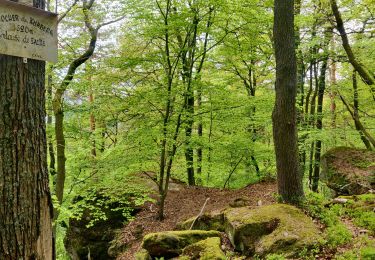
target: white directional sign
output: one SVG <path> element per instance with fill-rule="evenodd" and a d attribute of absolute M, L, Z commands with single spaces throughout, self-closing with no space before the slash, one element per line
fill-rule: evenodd
<path fill-rule="evenodd" d="M 57 62 L 57 23 L 58 18 L 56 14 L 48 12 L 35 8 L 21 4 L 5 0 L 0 0 L 0 53 L 3 54 L 53 62 Z"/>

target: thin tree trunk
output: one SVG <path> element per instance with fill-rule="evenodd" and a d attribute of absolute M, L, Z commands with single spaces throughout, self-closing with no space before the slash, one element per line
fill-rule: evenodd
<path fill-rule="evenodd" d="M 244 60 L 243 61 L 247 68 L 247 75 L 242 75 L 240 71 L 235 65 L 234 68 L 235 74 L 241 79 L 243 83 L 249 97 L 255 97 L 257 85 L 255 72 L 254 71 L 255 64 L 254 60 L 251 60 L 250 65 Z M 252 147 L 249 147 L 245 165 L 246 164 L 247 172 L 250 172 L 250 166 L 254 166 L 257 176 L 260 176 L 260 169 L 253 150 Z M 257 131 L 255 123 L 251 123 L 247 126 L 247 130 L 251 136 L 252 143 L 254 144 L 257 139 Z M 253 105 L 250 110 L 249 117 L 253 122 L 256 111 L 256 106 Z"/>
<path fill-rule="evenodd" d="M 306 96 L 305 107 L 305 112 L 304 110 L 305 115 L 305 119 L 306 125 L 309 119 L 309 112 L 310 98 L 313 91 L 313 68 L 314 64 L 312 60 L 311 60 L 310 64 L 309 77 L 310 75 L 309 82 L 309 89 Z"/>
<path fill-rule="evenodd" d="M 313 95 L 310 102 L 310 107 L 309 124 L 313 129 L 315 125 L 316 104 L 316 99 L 318 95 L 318 91 L 319 87 L 318 82 L 318 65 L 316 61 L 315 60 L 313 68 L 314 72 L 314 78 L 315 86 L 314 90 Z M 317 51 L 314 53 L 317 54 Z"/>
<path fill-rule="evenodd" d="M 348 57 L 349 61 L 357 72 L 358 72 L 362 79 L 366 84 L 370 86 L 371 93 L 374 100 L 375 100 L 375 82 L 374 77 L 356 58 L 351 48 L 347 34 L 345 30 L 344 24 L 342 19 L 341 14 L 338 8 L 337 1 L 335 0 L 330 0 L 332 12 L 335 17 L 336 21 L 336 27 L 340 34 L 342 41 L 343 48 L 344 48 Z"/>
<path fill-rule="evenodd" d="M 359 115 L 358 111 L 359 111 L 358 89 L 358 86 L 356 72 L 354 69 L 352 77 L 353 85 L 353 99 L 354 103 L 353 110 L 353 115 L 355 119 L 354 121 L 356 129 L 360 134 L 361 139 L 368 150 L 372 150 L 371 143 L 368 139 L 364 133 L 361 129 L 361 124 L 357 123 L 360 122 Z"/>
<path fill-rule="evenodd" d="M 326 85 L 325 82 L 326 78 L 326 74 L 328 59 L 328 55 L 327 53 L 327 57 L 324 58 L 320 72 L 320 75 L 318 85 L 318 98 L 317 111 L 316 126 L 317 130 L 321 131 L 323 127 L 323 102 L 325 89 Z M 322 142 L 319 138 L 316 142 L 315 151 L 315 159 L 313 177 L 312 187 L 312 191 L 317 192 L 318 188 L 320 173 L 321 150 L 322 144 Z M 331 32 L 326 32 L 329 33 Z"/>
<path fill-rule="evenodd" d="M 236 170 L 239 165 L 242 161 L 244 157 L 242 156 L 233 166 L 233 167 L 229 173 L 229 174 L 223 186 L 223 190 L 224 189 L 228 186 L 228 188 L 230 188 L 229 185 L 230 180 L 233 174 Z"/>
<path fill-rule="evenodd" d="M 310 150 L 309 163 L 309 187 L 312 191 L 313 177 L 314 160 L 314 158 L 315 142 L 312 142 L 310 146 Z"/>
<path fill-rule="evenodd" d="M 57 167 L 56 190 L 56 194 L 58 201 L 61 205 L 63 198 L 63 194 L 65 183 L 65 165 L 66 161 L 65 150 L 65 140 L 63 124 L 64 120 L 64 113 L 62 109 L 62 108 L 54 111 L 55 117 L 55 134 L 57 146 L 56 151 L 57 149 L 56 155 L 57 153 Z M 58 215 L 59 214 L 55 214 L 54 219 L 55 220 L 57 219 Z"/>
<path fill-rule="evenodd" d="M 351 115 L 355 125 L 356 130 L 358 131 L 361 137 L 361 139 L 364 143 L 367 149 L 369 150 L 373 150 L 373 148 L 367 144 L 370 142 L 375 149 L 375 140 L 367 131 L 363 125 L 360 120 L 360 118 L 356 117 L 354 113 L 351 109 L 349 104 L 348 103 L 344 98 L 344 97 L 340 95 L 340 98 L 343 103 Z M 368 141 L 363 141 L 366 140 Z"/>
<path fill-rule="evenodd" d="M 331 120 L 331 124 L 332 128 L 336 129 L 336 99 L 337 91 L 335 90 L 337 82 L 336 75 L 337 68 L 336 63 L 336 62 L 332 60 L 331 62 L 330 71 L 330 80 L 331 86 L 330 97 L 331 105 L 330 103 Z M 332 50 L 330 51 L 334 52 L 336 48 L 335 47 L 335 39 L 333 36 L 332 40 L 332 44 L 331 46 Z"/>
<path fill-rule="evenodd" d="M 56 90 L 53 100 L 53 107 L 55 118 L 56 153 L 57 159 L 57 170 L 56 191 L 56 195 L 59 203 L 62 204 L 63 198 L 66 174 L 65 165 L 66 160 L 65 151 L 64 121 L 63 99 L 65 92 L 75 75 L 77 69 L 89 59 L 93 54 L 96 48 L 96 44 L 99 30 L 104 24 L 102 24 L 94 28 L 91 22 L 90 11 L 95 0 L 91 0 L 88 4 L 87 0 L 82 1 L 82 13 L 83 11 L 85 25 L 90 34 L 90 40 L 85 52 L 70 63 L 67 73 L 59 87 Z M 54 216 L 55 221 L 58 217 L 58 210 Z"/>
<path fill-rule="evenodd" d="M 316 119 L 316 129 L 320 132 L 323 128 L 323 105 L 324 95 L 326 87 L 326 74 L 328 65 L 329 55 L 329 45 L 332 38 L 333 28 L 331 27 L 325 30 L 325 33 L 323 47 L 323 53 L 322 66 L 321 64 L 319 79 L 317 84 L 318 92 L 318 97 Z M 314 168 L 312 180 L 312 191 L 316 192 L 318 191 L 318 187 L 320 175 L 320 168 L 321 156 L 322 142 L 319 137 L 316 141 L 314 158 L 315 158 Z"/>
<path fill-rule="evenodd" d="M 295 50 L 294 27 L 294 0 L 275 0 L 274 17 L 274 36 L 276 60 L 276 82 L 275 86 L 276 92 L 276 96 L 275 105 L 272 117 L 273 121 L 273 132 L 276 156 L 276 161 L 278 181 L 278 191 L 284 201 L 291 203 L 299 203 L 304 195 L 302 181 L 302 175 L 299 168 L 297 134 L 296 106 L 297 70 Z"/>
<path fill-rule="evenodd" d="M 199 140 L 199 144 L 197 150 L 197 171 L 198 183 L 202 185 L 202 174 L 203 152 L 203 148 L 201 143 L 203 138 L 203 119 L 201 115 L 198 117 L 198 121 L 197 132 Z M 200 81 L 198 82 L 197 97 L 197 108 L 198 114 L 201 110 L 202 104 L 202 86 Z"/>
<path fill-rule="evenodd" d="M 189 37 L 188 46 L 187 45 L 188 51 L 184 53 L 186 56 L 182 58 L 183 64 L 183 79 L 185 83 L 186 87 L 185 108 L 186 106 L 187 117 L 185 131 L 186 138 L 185 147 L 186 169 L 187 167 L 188 184 L 192 186 L 195 185 L 194 162 L 194 149 L 191 142 L 192 138 L 194 121 L 195 102 L 193 82 L 193 74 L 195 58 L 197 40 L 198 24 L 199 23 L 197 11 L 198 11 L 192 8 L 192 11 L 195 12 L 192 24 L 192 34 L 187 37 Z"/>
<path fill-rule="evenodd" d="M 94 158 L 95 157 L 97 156 L 96 147 L 96 140 L 95 136 L 96 126 L 96 122 L 94 113 L 91 110 L 90 114 L 90 128 L 92 143 L 91 154 Z M 92 90 L 90 90 L 89 97 L 89 101 L 91 108 L 92 110 L 92 108 L 94 104 L 94 96 L 92 92 Z"/>
<path fill-rule="evenodd" d="M 213 112 L 211 96 L 210 97 L 210 123 L 208 137 L 208 147 L 209 145 L 208 152 L 208 168 L 207 175 L 206 184 L 208 184 L 210 180 L 210 176 L 212 171 L 212 143 L 211 145 L 212 140 L 213 124 Z"/>
<path fill-rule="evenodd" d="M 53 115 L 52 108 L 52 86 L 53 82 L 52 75 L 52 71 L 53 67 L 51 66 L 50 65 L 49 70 L 47 82 L 47 98 L 48 106 L 47 104 L 48 109 L 47 114 L 47 124 L 48 126 L 52 126 L 52 113 Z M 56 170 L 55 165 L 56 161 L 55 156 L 53 141 L 53 136 L 54 135 L 50 134 L 47 139 L 48 141 L 48 149 L 50 161 L 49 168 L 50 174 L 52 175 L 54 183 L 53 182 L 53 187 L 55 187 L 55 180 Z"/>
<path fill-rule="evenodd" d="M 299 103 L 298 102 L 299 110 L 298 120 L 303 120 L 303 116 L 304 94 L 304 74 L 305 66 L 304 64 L 302 51 L 299 47 L 301 43 L 300 28 L 296 26 L 295 30 L 296 46 L 296 50 L 298 50 L 297 57 L 297 92 L 300 96 Z M 295 3 L 295 16 L 300 15 L 301 11 L 301 0 L 296 0 Z"/>
<path fill-rule="evenodd" d="M 316 98 L 318 94 L 318 87 L 319 89 L 318 83 L 317 66 L 318 66 L 315 59 L 313 67 L 310 69 L 313 71 L 315 86 L 312 98 L 311 97 L 310 106 L 309 118 L 308 123 L 309 127 L 314 128 L 315 126 L 315 114 L 316 102 Z M 309 182 L 312 189 L 313 179 L 313 172 L 315 165 L 314 156 L 315 146 L 315 142 L 314 140 L 311 144 L 310 154 L 309 173 Z M 316 55 L 317 51 L 318 50 L 314 50 L 314 56 Z M 312 78 L 311 80 L 311 85 L 312 83 Z"/>
<path fill-rule="evenodd" d="M 0 259 L 8 260 L 23 259 L 54 259 L 52 233 L 52 206 L 49 187 L 49 181 L 47 159 L 47 146 L 45 122 L 46 115 L 45 106 L 45 62 L 29 59 L 26 65 L 21 58 L 0 54 L 0 185 L 1 189 L 0 196 Z M 34 7 L 44 9 L 44 0 L 34 0 Z"/>

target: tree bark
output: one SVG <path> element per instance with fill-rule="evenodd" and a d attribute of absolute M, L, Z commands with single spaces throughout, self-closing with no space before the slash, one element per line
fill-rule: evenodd
<path fill-rule="evenodd" d="M 304 197 L 302 181 L 302 175 L 299 168 L 297 137 L 296 114 L 297 70 L 295 49 L 294 26 L 294 0 L 275 0 L 274 17 L 274 39 L 276 59 L 276 82 L 275 86 L 276 92 L 276 96 L 275 105 L 272 117 L 273 121 L 273 132 L 275 147 L 278 182 L 278 191 L 284 201 L 289 203 L 296 204 Z"/>
<path fill-rule="evenodd" d="M 48 180 L 49 182 L 47 159 L 47 147 L 45 121 L 46 116 L 45 105 L 45 62 L 28 59 L 28 63 L 24 64 L 22 58 L 4 55 L 0 55 L 0 185 L 1 189 L 0 196 L 0 259 L 8 260 L 23 259 L 53 259 L 52 222 L 52 207 Z M 34 7 L 44 9 L 44 0 L 34 0 Z"/>

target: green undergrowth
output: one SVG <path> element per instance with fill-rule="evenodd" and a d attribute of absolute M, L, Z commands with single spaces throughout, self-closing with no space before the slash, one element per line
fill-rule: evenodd
<path fill-rule="evenodd" d="M 352 245 L 353 243 L 353 248 L 347 251 L 340 253 L 336 254 L 335 258 L 333 259 L 338 260 L 355 260 L 359 259 L 364 260 L 370 260 L 375 259 L 375 242 L 372 238 L 371 240 L 366 234 L 365 236 L 357 237 L 357 238 L 353 240 Z"/>
<path fill-rule="evenodd" d="M 375 194 L 368 194 L 349 197 L 345 198 L 349 200 L 344 204 L 336 204 L 332 203 L 321 194 L 311 193 L 306 196 L 306 201 L 304 207 L 308 214 L 324 225 L 324 236 L 325 240 L 324 247 L 331 251 L 335 252 L 340 247 L 345 247 L 350 249 L 336 254 L 335 259 L 375 259 L 375 247 L 374 240 L 370 238 L 365 234 L 353 239 L 352 233 L 344 223 L 339 219 L 344 218 L 350 218 L 356 226 L 366 229 L 372 234 L 374 234 L 375 216 L 372 207 L 367 207 L 372 203 L 374 203 Z"/>

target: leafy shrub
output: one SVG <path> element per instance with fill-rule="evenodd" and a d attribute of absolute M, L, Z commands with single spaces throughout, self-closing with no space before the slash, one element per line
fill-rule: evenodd
<path fill-rule="evenodd" d="M 375 248 L 373 247 L 366 247 L 362 248 L 360 252 L 361 254 L 361 259 L 364 260 L 371 260 L 375 259 Z"/>
<path fill-rule="evenodd" d="M 354 223 L 357 225 L 365 228 L 372 231 L 372 233 L 375 233 L 375 214 L 374 212 L 366 211 L 365 212 L 359 211 L 354 211 L 350 214 L 354 219 Z"/>
<path fill-rule="evenodd" d="M 309 215 L 320 220 L 323 224 L 329 227 L 336 225 L 339 221 L 339 219 L 336 214 L 335 211 L 332 211 L 324 206 L 327 201 L 325 199 L 321 194 L 313 193 L 309 193 L 311 194 L 307 194 L 306 199 L 304 206 L 305 210 L 307 211 Z"/>
<path fill-rule="evenodd" d="M 331 226 L 327 228 L 326 233 L 327 246 L 330 248 L 335 248 L 341 245 L 343 245 L 350 242 L 352 238 L 351 232 L 341 223 L 334 226 Z"/>

